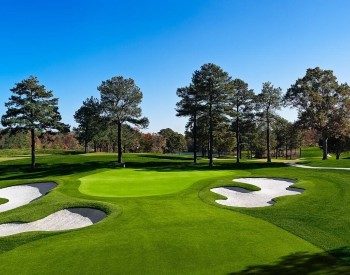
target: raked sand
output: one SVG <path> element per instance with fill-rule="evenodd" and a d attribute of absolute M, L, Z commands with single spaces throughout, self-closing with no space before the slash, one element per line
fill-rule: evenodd
<path fill-rule="evenodd" d="M 100 210 L 92 208 L 68 208 L 56 212 L 42 219 L 33 222 L 25 223 L 9 223 L 0 225 L 0 236 L 7 236 L 25 232 L 40 231 L 60 231 L 65 230 L 76 229 L 86 227 L 98 222 L 106 217 L 106 213 Z"/>
<path fill-rule="evenodd" d="M 256 191 L 250 191 L 242 188 L 236 187 L 226 187 L 212 188 L 211 191 L 217 194 L 227 197 L 227 200 L 216 200 L 217 203 L 223 205 L 227 206 L 244 207 L 261 207 L 270 206 L 274 204 L 273 199 L 278 197 L 292 195 L 296 195 L 301 194 L 303 190 L 295 188 L 291 188 L 289 187 L 295 183 L 289 180 L 283 179 L 261 178 L 239 178 L 232 181 L 258 186 L 262 190 Z"/>
<path fill-rule="evenodd" d="M 0 205 L 0 212 L 4 212 L 25 205 L 38 198 L 48 193 L 52 189 L 58 185 L 52 182 L 48 182 L 46 183 L 38 183 L 23 185 L 12 186 L 0 189 L 0 198 L 4 198 L 9 201 Z"/>

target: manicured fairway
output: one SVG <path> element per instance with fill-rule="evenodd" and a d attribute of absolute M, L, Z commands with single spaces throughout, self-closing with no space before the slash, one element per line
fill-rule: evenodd
<path fill-rule="evenodd" d="M 104 220 L 90 227 L 82 229 L 58 233 L 31 232 L 0 239 L 0 269 L 2 274 L 48 274 L 59 274 L 164 273 L 205 274 L 237 272 L 255 266 L 263 269 L 270 265 L 282 275 L 285 268 L 302 271 L 338 270 L 347 271 L 346 264 L 334 257 L 322 254 L 326 251 L 350 247 L 350 186 L 349 182 L 350 172 L 309 171 L 280 164 L 244 163 L 238 166 L 226 161 L 210 170 L 204 164 L 192 165 L 187 157 L 154 155 L 126 155 L 127 168 L 114 168 L 115 155 L 101 154 L 87 156 L 81 155 L 56 155 L 40 157 L 38 171 L 32 172 L 28 171 L 25 159 L 0 163 L 0 187 L 38 181 L 55 181 L 60 185 L 46 196 L 28 205 L 0 214 L 0 223 L 18 221 L 27 222 L 36 220 L 67 207 L 94 207 L 105 211 L 108 215 Z M 273 207 L 250 209 L 223 207 L 213 202 L 219 197 L 210 191 L 211 187 L 235 185 L 231 179 L 240 177 L 277 177 L 297 180 L 296 186 L 306 190 L 302 195 L 279 198 Z M 285 257 L 293 259 L 288 262 L 278 263 Z M 350 256 L 349 252 L 343 252 L 342 257 Z M 314 264 L 304 264 L 310 260 Z"/>

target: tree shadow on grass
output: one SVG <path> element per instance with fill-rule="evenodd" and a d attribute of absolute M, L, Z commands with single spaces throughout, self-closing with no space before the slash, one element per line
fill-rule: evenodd
<path fill-rule="evenodd" d="M 281 274 L 285 275 L 304 274 L 329 274 L 333 275 L 344 274 L 350 274 L 350 247 L 343 247 L 340 248 L 321 253 L 314 254 L 306 253 L 297 253 L 286 256 L 280 259 L 280 261 L 274 264 L 268 265 L 261 265 L 251 266 L 239 272 L 231 273 L 232 274 L 240 275 L 249 274 Z"/>
<path fill-rule="evenodd" d="M 112 160 L 93 160 L 87 161 L 78 159 L 73 161 L 65 162 L 60 162 L 55 159 L 53 163 L 48 159 L 36 165 L 38 166 L 33 171 L 27 163 L 7 164 L 0 165 L 0 180 L 13 180 L 30 179 L 51 177 L 64 176 L 89 172 L 100 169 L 107 168 L 124 169 L 120 167 L 117 168 L 116 162 Z M 191 171 L 200 171 L 239 170 L 246 170 L 268 168 L 274 168 L 285 167 L 285 164 L 281 163 L 261 163 L 243 162 L 238 164 L 228 162 L 216 163 L 213 168 L 209 168 L 206 163 L 200 163 L 195 165 L 182 158 L 180 160 L 164 159 L 161 161 L 154 160 L 154 155 L 144 155 L 144 158 L 149 157 L 149 160 L 142 161 L 135 159 L 126 162 L 126 168 L 138 169 L 146 171 L 172 172 Z"/>
<path fill-rule="evenodd" d="M 126 163 L 126 167 L 147 170 L 162 172 L 166 172 L 167 171 L 171 172 L 192 171 L 209 171 L 232 170 L 232 171 L 239 170 L 250 170 L 254 169 L 275 168 L 286 167 L 286 165 L 282 163 L 259 163 L 243 162 L 238 164 L 234 163 L 229 163 L 225 162 L 216 164 L 211 169 L 206 163 L 192 164 L 181 162 L 149 162 L 145 163 Z"/>
<path fill-rule="evenodd" d="M 147 154 L 139 154 L 138 157 L 146 158 L 150 158 L 164 160 L 176 160 L 189 161 L 193 161 L 193 157 L 189 155 L 167 155 Z"/>
<path fill-rule="evenodd" d="M 88 172 L 103 168 L 111 168 L 115 167 L 114 162 L 94 161 L 90 161 L 92 162 L 72 163 L 38 164 L 34 170 L 29 167 L 28 164 L 22 164 L 4 165 L 0 167 L 0 180 L 12 180 L 29 179 L 51 177 L 71 175 L 72 174 Z"/>

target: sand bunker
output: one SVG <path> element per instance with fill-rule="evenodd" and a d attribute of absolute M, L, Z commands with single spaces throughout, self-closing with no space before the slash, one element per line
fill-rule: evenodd
<path fill-rule="evenodd" d="M 259 178 L 239 178 L 232 180 L 236 182 L 245 183 L 257 186 L 262 190 L 258 191 L 250 191 L 243 188 L 235 187 L 226 187 L 214 188 L 210 190 L 217 194 L 227 197 L 227 200 L 216 200 L 217 203 L 223 205 L 227 206 L 244 207 L 261 207 L 270 206 L 274 204 L 273 199 L 278 197 L 291 195 L 295 195 L 299 194 L 303 192 L 303 190 L 295 188 L 291 188 L 289 187 L 295 183 L 289 180 L 281 179 Z"/>
<path fill-rule="evenodd" d="M 106 217 L 106 213 L 100 210 L 91 208 L 68 208 L 56 212 L 42 219 L 33 222 L 27 223 L 9 223 L 0 225 L 0 236 L 7 236 L 25 232 L 38 231 L 60 231 L 65 230 L 76 229 L 86 227 L 96 223 Z"/>
<path fill-rule="evenodd" d="M 38 183 L 23 185 L 12 186 L 0 189 L 0 198 L 4 198 L 9 201 L 3 204 L 0 204 L 0 212 L 4 212 L 21 206 L 25 205 L 38 198 L 48 193 L 52 189 L 58 185 L 52 182 L 45 183 Z"/>

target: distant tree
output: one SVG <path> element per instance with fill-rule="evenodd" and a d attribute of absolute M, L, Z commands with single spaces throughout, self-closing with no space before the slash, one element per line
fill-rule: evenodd
<path fill-rule="evenodd" d="M 270 127 L 271 121 L 275 115 L 275 111 L 279 109 L 282 105 L 282 101 L 281 88 L 276 88 L 269 82 L 264 82 L 261 93 L 257 97 L 257 105 L 260 111 L 260 115 L 265 122 L 266 128 L 266 139 L 267 159 L 268 164 L 271 162 L 270 143 Z"/>
<path fill-rule="evenodd" d="M 177 116 L 184 117 L 189 117 L 189 122 L 186 128 L 191 131 L 192 135 L 193 143 L 193 162 L 196 163 L 197 161 L 197 152 L 198 148 L 197 137 L 198 128 L 197 130 L 198 118 L 200 113 L 203 108 L 201 104 L 202 99 L 201 96 L 200 91 L 195 89 L 192 83 L 190 86 L 177 89 L 177 96 L 181 99 L 176 105 Z"/>
<path fill-rule="evenodd" d="M 240 79 L 236 79 L 231 81 L 229 85 L 229 96 L 230 112 L 230 116 L 234 118 L 235 122 L 234 123 L 235 125 L 234 130 L 236 134 L 236 162 L 239 163 L 241 154 L 240 151 L 242 146 L 241 127 L 241 121 L 245 120 L 251 116 L 254 107 L 254 103 L 255 97 L 253 90 L 249 89 L 247 83 Z"/>
<path fill-rule="evenodd" d="M 228 88 L 228 84 L 230 80 L 228 73 L 224 71 L 218 66 L 212 63 L 208 63 L 201 66 L 200 70 L 195 71 L 192 78 L 192 82 L 195 90 L 199 92 L 204 97 L 203 104 L 206 107 L 203 111 L 208 120 L 209 128 L 208 135 L 209 133 L 209 145 L 208 147 L 209 167 L 213 166 L 214 133 L 218 124 L 222 122 L 225 118 L 227 110 Z"/>
<path fill-rule="evenodd" d="M 122 144 L 125 153 L 126 152 L 136 152 L 139 150 L 140 146 L 141 132 L 136 128 L 134 128 L 129 125 L 125 124 L 122 128 L 123 137 Z"/>
<path fill-rule="evenodd" d="M 218 125 L 217 129 L 214 133 L 214 148 L 216 149 L 218 156 L 219 157 L 224 154 L 229 154 L 233 152 L 236 141 L 232 136 L 232 132 L 228 123 L 223 122 L 222 124 Z"/>
<path fill-rule="evenodd" d="M 34 170 L 35 165 L 36 131 L 42 132 L 48 130 L 59 130 L 63 131 L 70 127 L 62 123 L 60 114 L 58 110 L 58 99 L 53 97 L 52 91 L 46 90 L 45 86 L 40 84 L 37 78 L 32 76 L 23 80 L 15 85 L 15 87 L 11 89 L 12 95 L 9 100 L 5 105 L 7 108 L 6 114 L 2 116 L 1 122 L 4 126 L 14 130 L 21 130 L 30 131 L 31 137 L 31 166 Z"/>
<path fill-rule="evenodd" d="M 162 135 L 166 140 L 166 144 L 164 150 L 165 153 L 176 153 L 184 151 L 186 147 L 186 141 L 185 136 L 181 134 L 176 132 L 169 128 L 164 128 L 166 129 L 161 129 L 158 134 Z"/>
<path fill-rule="evenodd" d="M 348 84 L 339 85 L 336 78 L 331 70 L 325 70 L 318 67 L 311 69 L 307 69 L 305 76 L 299 79 L 288 89 L 284 99 L 290 105 L 298 109 L 298 114 L 299 124 L 306 129 L 315 129 L 322 139 L 323 159 L 327 159 L 328 151 L 328 139 L 336 134 L 341 135 L 343 130 L 349 128 L 349 101 L 350 93 Z"/>
<path fill-rule="evenodd" d="M 122 125 L 125 123 L 129 123 L 143 127 L 147 127 L 149 123 L 148 119 L 145 117 L 141 117 L 141 111 L 140 104 L 142 100 L 142 93 L 140 89 L 131 78 L 126 79 L 120 76 L 117 76 L 102 82 L 100 86 L 97 88 L 100 92 L 101 96 L 101 103 L 103 115 L 108 118 L 111 123 L 115 123 L 117 126 L 117 135 L 118 163 L 122 163 Z"/>
<path fill-rule="evenodd" d="M 30 133 L 29 135 L 27 131 L 9 131 L 5 129 L 3 129 L 2 131 L 1 129 L 0 142 L 0 149 L 22 149 L 30 147 Z"/>
<path fill-rule="evenodd" d="M 159 153 L 163 153 L 163 148 L 165 147 L 166 143 L 166 139 L 162 136 L 158 134 L 147 133 L 141 135 L 140 142 L 141 151 L 144 152 Z"/>
<path fill-rule="evenodd" d="M 88 145 L 98 133 L 100 131 L 101 123 L 100 114 L 101 116 L 101 107 L 99 102 L 97 98 L 90 97 L 85 100 L 80 108 L 75 112 L 74 117 L 75 121 L 78 123 L 78 127 L 75 130 L 78 139 L 84 146 L 84 150 L 86 154 L 87 152 Z"/>

